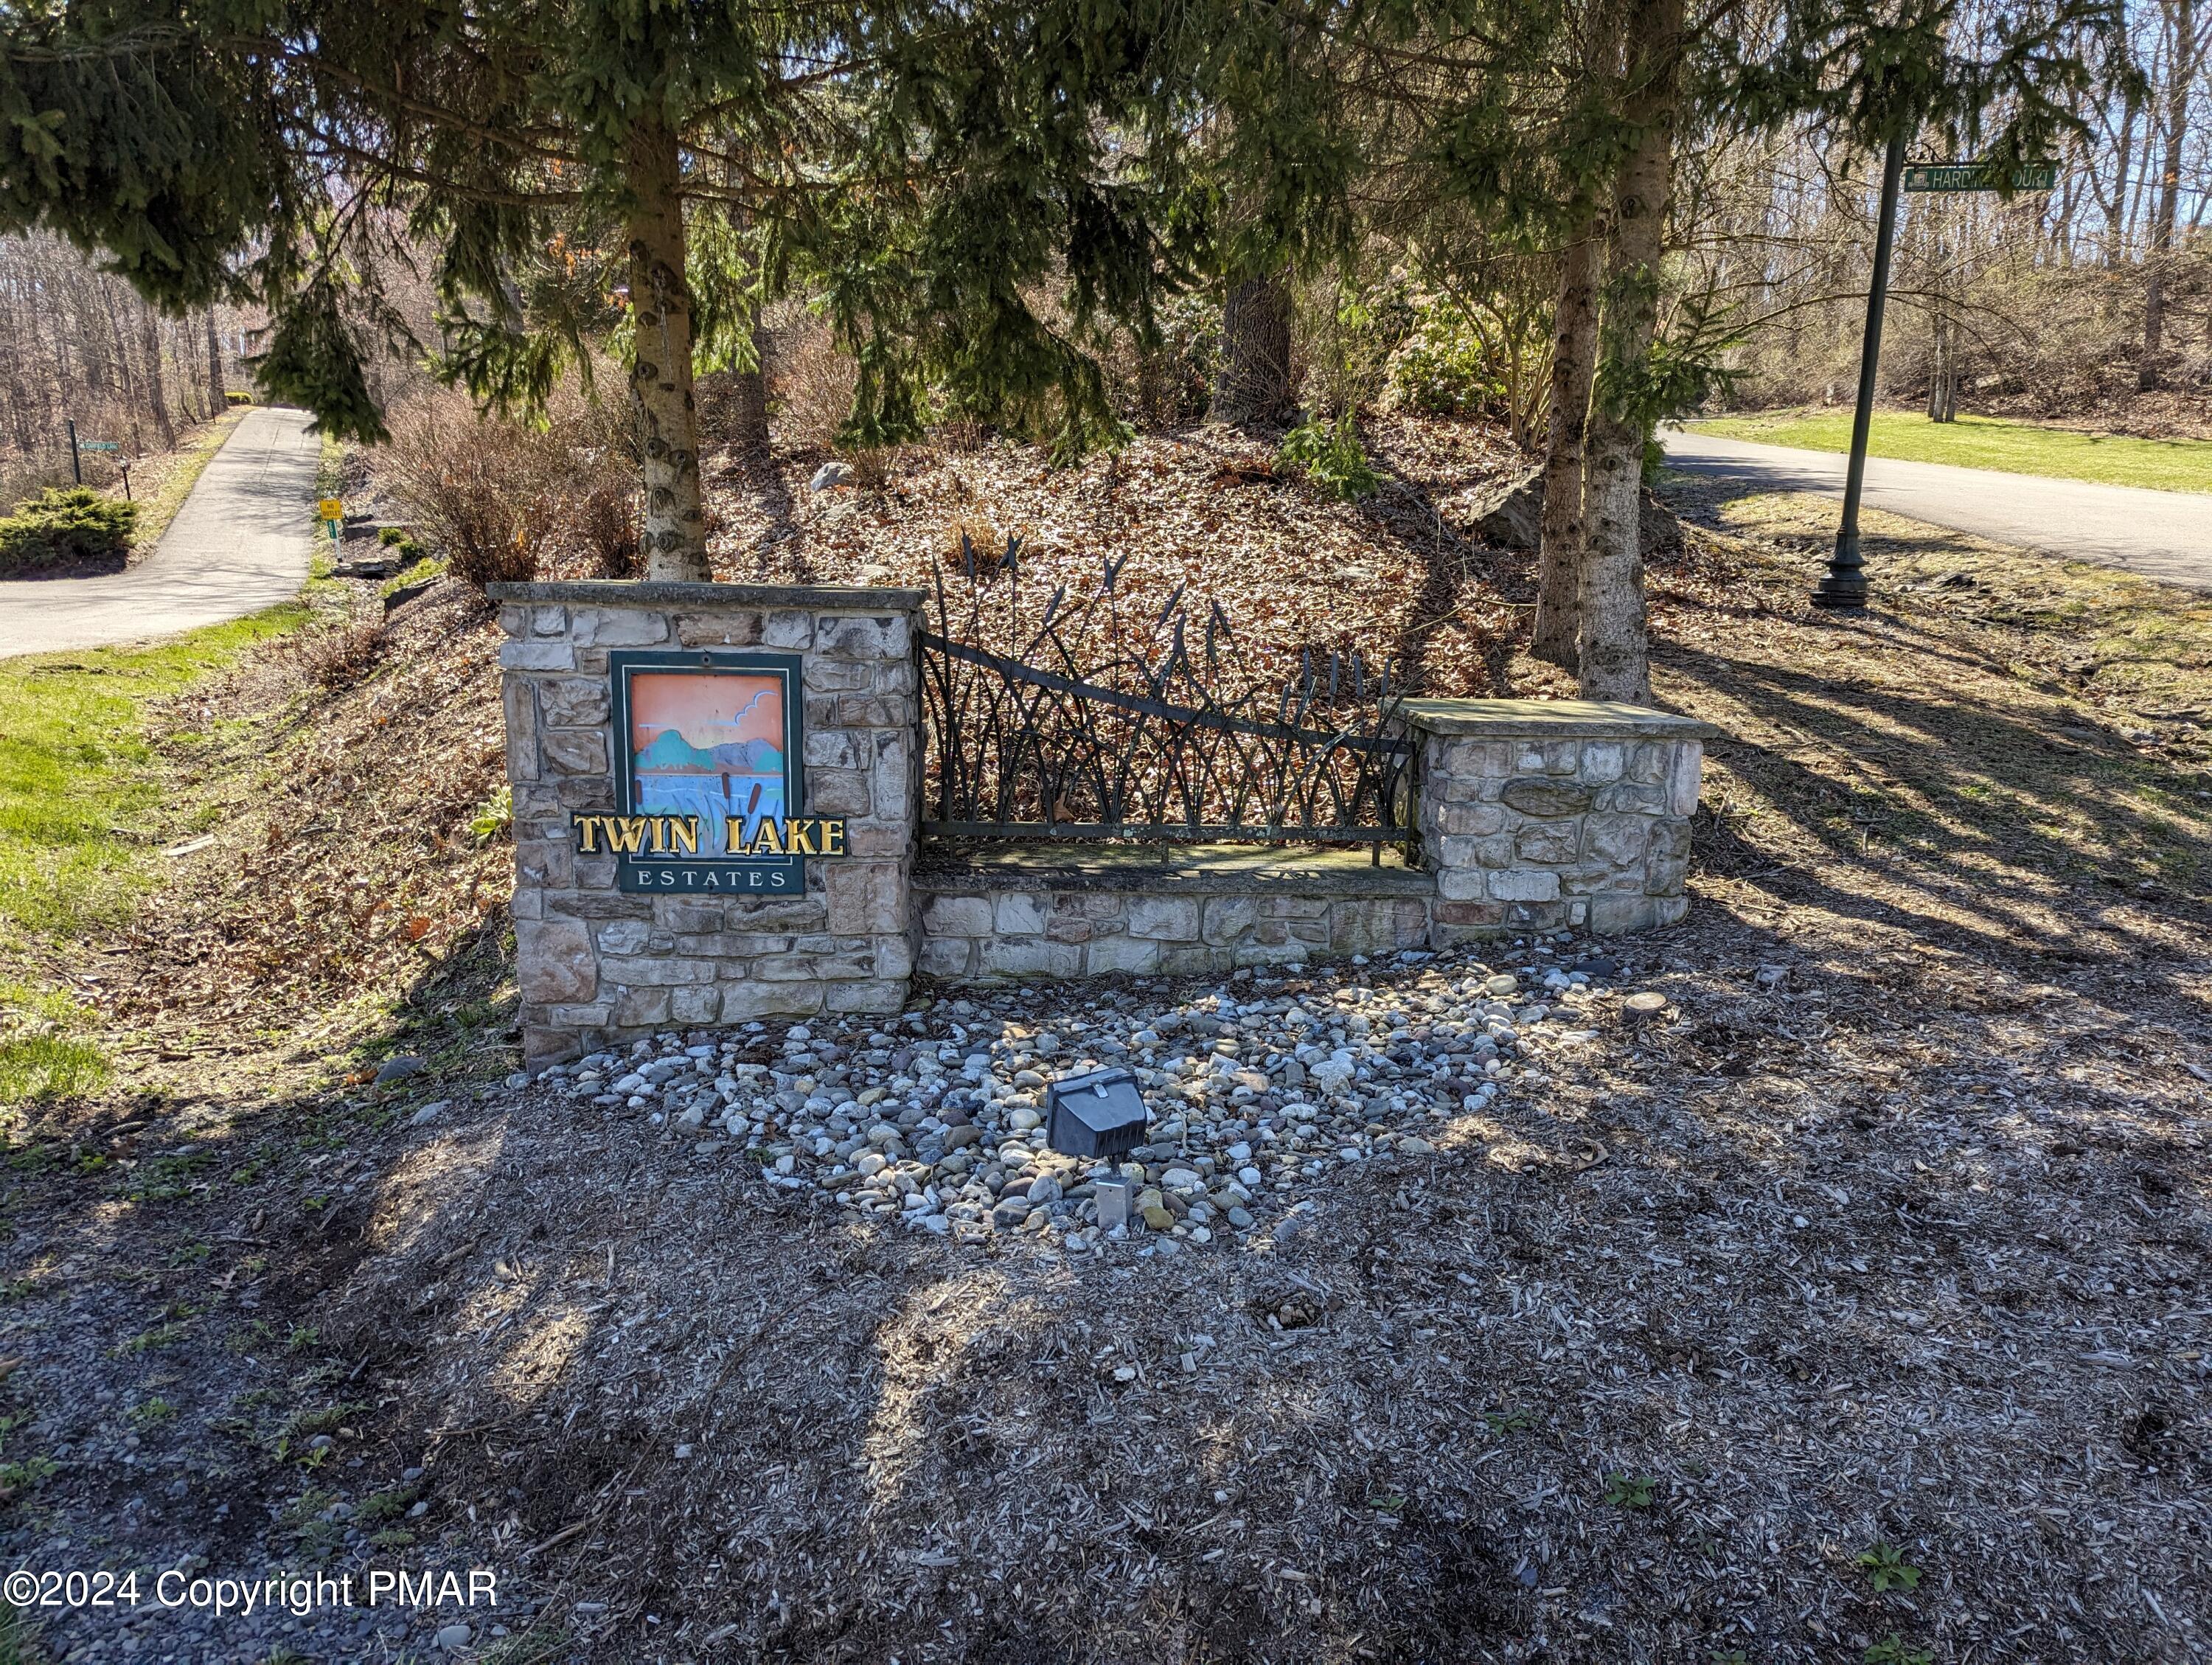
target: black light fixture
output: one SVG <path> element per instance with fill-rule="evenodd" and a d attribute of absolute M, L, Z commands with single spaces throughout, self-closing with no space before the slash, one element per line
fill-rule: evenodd
<path fill-rule="evenodd" d="M 1047 1143 L 1056 1152 L 1081 1159 L 1116 1161 L 1142 1143 L 1149 1116 L 1135 1076 L 1125 1069 L 1103 1069 L 1050 1084 L 1047 1097 Z"/>

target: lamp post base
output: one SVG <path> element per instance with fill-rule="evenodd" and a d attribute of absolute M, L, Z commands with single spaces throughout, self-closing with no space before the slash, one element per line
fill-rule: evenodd
<path fill-rule="evenodd" d="M 1828 610 L 1860 611 L 1868 605 L 1869 589 L 1856 529 L 1840 532 L 1828 572 L 1810 598 L 1813 606 Z"/>

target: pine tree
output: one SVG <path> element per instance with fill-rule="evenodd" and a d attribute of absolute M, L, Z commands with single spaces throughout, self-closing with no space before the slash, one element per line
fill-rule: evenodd
<path fill-rule="evenodd" d="M 374 278 L 398 241 L 433 251 L 450 374 L 494 404 L 533 406 L 596 337 L 618 329 L 631 343 L 630 397 L 644 458 L 644 542 L 653 577 L 708 575 L 691 379 L 701 352 L 750 368 L 750 329 L 700 335 L 702 301 L 721 319 L 743 308 L 699 289 L 742 282 L 743 264 L 693 265 L 690 222 L 742 211 L 767 222 L 790 216 L 818 185 L 795 141 L 821 120 L 823 84 L 854 41 L 850 13 L 803 3 L 764 9 L 729 0 L 542 0 L 512 7 L 413 0 L 371 6 L 316 0 L 275 11 L 252 0 L 215 0 L 182 13 L 166 0 L 11 7 L 0 37 L 0 230 L 44 223 L 108 258 L 143 292 L 173 311 L 221 301 L 266 306 L 272 323 L 255 374 L 268 395 L 313 410 L 325 433 L 375 441 L 385 430 L 363 368 L 378 334 L 404 335 Z"/>

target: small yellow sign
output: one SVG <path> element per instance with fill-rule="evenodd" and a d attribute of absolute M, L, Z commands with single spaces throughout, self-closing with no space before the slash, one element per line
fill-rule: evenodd
<path fill-rule="evenodd" d="M 318 506 L 319 518 L 327 520 L 341 520 L 343 517 L 343 500 L 333 498 L 319 500 Z"/>

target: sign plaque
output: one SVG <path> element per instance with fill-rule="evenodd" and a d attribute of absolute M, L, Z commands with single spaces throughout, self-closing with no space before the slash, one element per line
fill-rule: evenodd
<path fill-rule="evenodd" d="M 2008 185 L 1995 164 L 1982 162 L 1908 164 L 1903 171 L 1903 188 L 1905 192 L 1941 193 L 1995 191 Z M 2057 162 L 2045 161 L 2021 164 L 2010 170 L 2008 188 L 2015 191 L 2049 191 L 2056 186 Z"/>
<path fill-rule="evenodd" d="M 714 895 L 803 892 L 806 860 L 846 854 L 844 820 L 804 817 L 802 662 L 799 655 L 762 652 L 638 650 L 610 653 L 616 811 L 575 813 L 572 818 L 579 853 L 615 854 L 618 889 L 630 892 Z"/>

